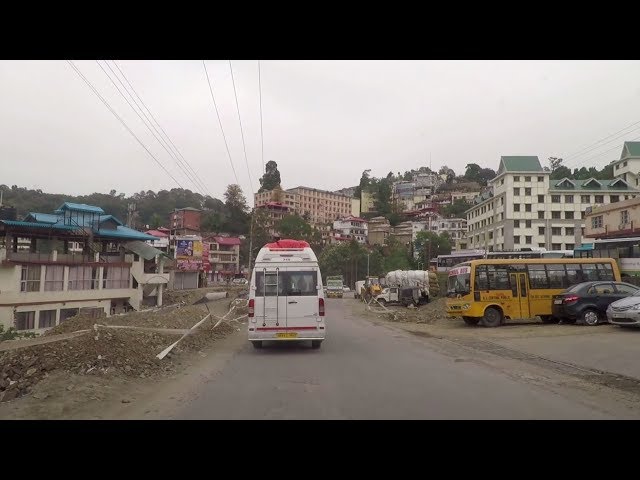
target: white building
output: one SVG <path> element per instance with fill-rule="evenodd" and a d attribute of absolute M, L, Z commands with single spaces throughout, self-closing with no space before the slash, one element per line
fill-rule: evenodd
<path fill-rule="evenodd" d="M 614 177 L 621 178 L 633 187 L 640 187 L 639 183 L 640 177 L 640 142 L 625 142 L 621 154 L 620 159 L 612 163 Z"/>
<path fill-rule="evenodd" d="M 489 182 L 490 190 L 475 199 L 474 206 L 467 211 L 468 233 L 468 249 L 508 250 L 537 247 L 552 250 L 570 250 L 582 242 L 585 209 L 591 205 L 611 203 L 634 197 L 640 193 L 621 178 L 606 180 L 572 180 L 566 179 L 550 180 L 550 173 L 542 168 L 537 156 L 502 156 L 496 177 Z"/>
<path fill-rule="evenodd" d="M 354 237 L 358 243 L 364 244 L 367 242 L 368 232 L 368 222 L 364 219 L 353 216 L 349 216 L 333 222 L 333 232 L 332 237 L 333 243 L 341 241 L 349 241 Z"/>
<path fill-rule="evenodd" d="M 446 218 L 439 216 L 434 216 L 429 219 L 422 221 L 412 222 L 413 238 L 414 242 L 419 231 L 430 231 L 436 234 L 442 234 L 447 233 L 452 240 L 452 243 L 457 240 L 465 237 L 467 232 L 467 220 L 463 218 Z"/>

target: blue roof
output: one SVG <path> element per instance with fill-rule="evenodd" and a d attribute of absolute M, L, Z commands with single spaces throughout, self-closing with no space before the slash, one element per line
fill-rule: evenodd
<path fill-rule="evenodd" d="M 124 226 L 118 226 L 116 230 L 102 230 L 98 231 L 94 229 L 97 237 L 106 237 L 126 239 L 139 240 L 147 241 L 148 240 L 156 240 L 156 237 L 138 231 Z"/>
<path fill-rule="evenodd" d="M 105 213 L 103 209 L 99 207 L 85 204 L 80 204 L 68 202 L 64 202 L 62 206 L 61 206 L 55 211 L 69 210 L 103 214 Z"/>
<path fill-rule="evenodd" d="M 38 222 L 53 224 L 58 223 L 61 218 L 56 215 L 41 213 L 34 212 L 30 212 L 25 219 L 25 221 L 32 217 L 36 222 Z"/>
<path fill-rule="evenodd" d="M 42 222 L 13 221 L 11 220 L 4 220 L 0 222 L 9 226 L 23 227 L 32 228 L 47 228 L 63 230 L 74 230 L 76 227 L 66 225 L 62 224 L 54 224 Z"/>
<path fill-rule="evenodd" d="M 119 225 L 122 226 L 125 224 L 119 220 L 119 219 L 112 215 L 101 215 L 99 219 L 99 222 L 100 224 L 106 221 L 111 220 L 112 220 Z"/>

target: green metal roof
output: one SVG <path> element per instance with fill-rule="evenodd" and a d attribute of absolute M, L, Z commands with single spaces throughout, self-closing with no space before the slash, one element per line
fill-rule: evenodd
<path fill-rule="evenodd" d="M 627 191 L 637 191 L 635 188 L 631 187 L 622 179 L 614 178 L 615 179 L 598 180 L 594 179 L 580 180 L 569 180 L 576 186 L 574 187 L 569 184 L 566 184 L 566 179 L 558 180 L 550 180 L 550 190 L 562 190 L 566 191 L 570 190 L 574 191 L 587 190 L 604 190 Z M 562 182 L 564 186 L 557 186 Z M 602 185 L 600 186 L 595 182 L 598 182 Z"/>
<path fill-rule="evenodd" d="M 640 142 L 628 141 L 624 142 L 623 149 L 621 155 L 621 159 L 631 156 L 636 157 L 640 156 Z"/>
<path fill-rule="evenodd" d="M 25 217 L 25 221 L 27 221 L 31 218 L 37 222 L 53 224 L 57 223 L 62 219 L 57 215 L 48 214 L 33 212 L 29 212 L 29 214 Z"/>
<path fill-rule="evenodd" d="M 35 228 L 43 228 L 62 230 L 74 230 L 76 227 L 60 224 L 55 224 L 40 222 L 15 221 L 11 220 L 4 220 L 0 222 L 1 223 L 8 226 L 16 227 Z"/>
<path fill-rule="evenodd" d="M 170 257 L 160 250 L 155 248 L 148 244 L 141 241 L 130 241 L 124 244 L 125 248 L 141 256 L 146 260 L 150 260 L 154 259 L 157 255 L 164 256 L 168 258 Z"/>
<path fill-rule="evenodd" d="M 533 172 L 544 171 L 537 156 L 502 156 L 498 173 L 502 173 L 506 171 L 511 172 Z"/>
<path fill-rule="evenodd" d="M 83 212 L 103 214 L 105 213 L 103 209 L 99 207 L 94 206 L 85 204 L 80 204 L 69 202 L 64 202 L 63 205 L 58 208 L 56 212 L 64 210 L 79 211 Z"/>

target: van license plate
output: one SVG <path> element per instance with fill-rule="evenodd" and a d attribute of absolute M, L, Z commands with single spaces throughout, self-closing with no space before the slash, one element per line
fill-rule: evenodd
<path fill-rule="evenodd" d="M 287 332 L 285 333 L 276 333 L 276 337 L 279 338 L 297 338 L 298 334 L 297 332 Z"/>
<path fill-rule="evenodd" d="M 554 302 L 554 304 L 562 304 L 562 299 L 555 299 Z"/>

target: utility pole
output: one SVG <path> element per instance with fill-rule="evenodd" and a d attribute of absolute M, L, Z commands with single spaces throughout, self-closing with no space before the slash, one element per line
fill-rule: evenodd
<path fill-rule="evenodd" d="M 367 279 L 369 276 L 369 259 L 370 253 L 367 253 Z"/>
<path fill-rule="evenodd" d="M 248 272 L 250 276 L 251 274 L 252 257 L 253 239 L 253 231 L 254 219 L 255 209 L 254 207 L 251 214 L 250 231 L 249 253 L 248 266 Z"/>

